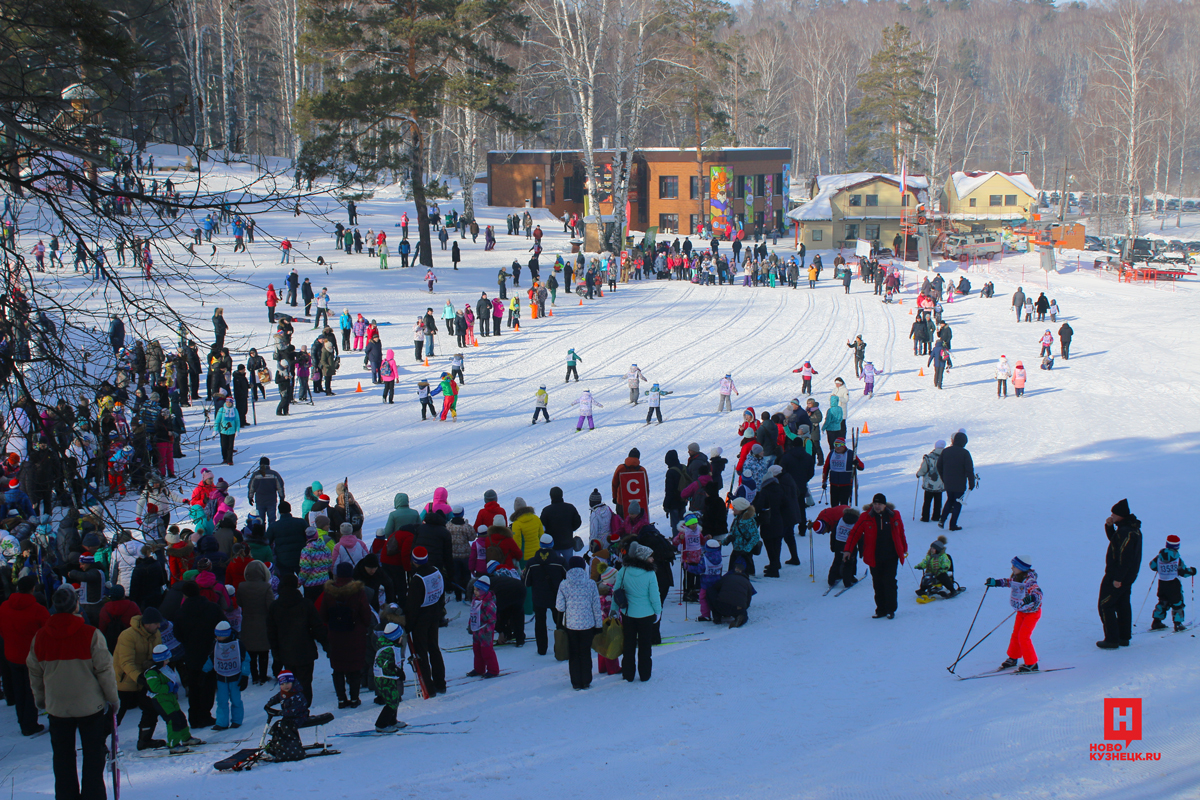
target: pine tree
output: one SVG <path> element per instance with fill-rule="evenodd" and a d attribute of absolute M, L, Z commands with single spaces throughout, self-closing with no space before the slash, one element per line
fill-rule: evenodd
<path fill-rule="evenodd" d="M 853 114 L 855 121 L 850 159 L 861 167 L 882 166 L 895 170 L 899 165 L 901 144 L 915 136 L 931 134 L 931 128 L 923 115 L 926 103 L 933 97 L 921 84 L 929 54 L 913 40 L 908 28 L 898 23 L 882 31 L 883 46 L 872 55 L 867 70 L 859 75 L 857 85 L 863 96 Z M 890 153 L 890 164 L 879 165 L 881 153 Z"/>
<path fill-rule="evenodd" d="M 433 190 L 424 177 L 428 133 L 442 103 L 473 109 L 493 118 L 501 128 L 528 129 L 533 126 L 505 101 L 513 86 L 514 69 L 494 53 L 498 45 L 516 43 L 514 34 L 527 24 L 512 0 L 417 0 L 350 2 L 343 0 L 313 0 L 309 6 L 304 40 L 310 61 L 321 67 L 324 91 L 301 98 L 297 113 L 303 143 L 299 159 L 300 176 L 309 180 L 331 174 L 341 182 L 372 183 L 385 174 L 408 173 L 416 207 L 421 265 L 433 266 L 426 195 Z"/>

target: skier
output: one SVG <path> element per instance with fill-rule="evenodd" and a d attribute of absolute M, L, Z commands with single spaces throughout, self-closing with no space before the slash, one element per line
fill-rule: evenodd
<path fill-rule="evenodd" d="M 1010 368 L 1005 355 L 1002 354 L 997 363 L 996 369 L 997 391 L 997 397 L 1007 397 L 1007 382 L 1011 373 Z"/>
<path fill-rule="evenodd" d="M 960 591 L 954 582 L 952 560 L 945 552 L 947 541 L 945 535 L 940 535 L 931 544 L 926 556 L 916 567 L 923 572 L 919 588 L 916 591 L 918 602 L 929 602 L 935 593 L 944 598 L 952 597 Z"/>
<path fill-rule="evenodd" d="M 847 449 L 844 439 L 839 437 L 833 440 L 833 450 L 826 458 L 822 474 L 822 489 L 829 487 L 829 500 L 831 506 L 845 505 L 851 502 L 854 484 L 854 470 L 860 471 L 866 468 L 854 452 Z"/>
<path fill-rule="evenodd" d="M 229 622 L 224 620 L 216 624 L 214 631 L 215 639 L 213 651 L 201 671 L 215 673 L 217 682 L 216 705 L 216 723 L 212 729 L 217 731 L 240 727 L 244 717 L 244 708 L 240 694 L 248 687 L 250 672 L 250 659 Z"/>
<path fill-rule="evenodd" d="M 427 413 L 436 419 L 437 413 L 431 395 L 429 382 L 425 380 L 420 380 L 417 386 L 418 398 L 421 405 L 422 420 L 427 419 L 426 415 Z"/>
<path fill-rule="evenodd" d="M 815 534 L 830 533 L 830 548 L 833 554 L 833 560 L 827 576 L 827 583 L 831 588 L 841 579 L 846 589 L 857 583 L 857 550 L 847 551 L 845 545 L 850 531 L 854 526 L 860 515 L 858 509 L 848 505 L 836 505 L 821 511 L 810 525 Z"/>
<path fill-rule="evenodd" d="M 649 391 L 644 393 L 649 396 L 649 408 L 647 413 L 646 424 L 650 424 L 652 416 L 656 416 L 659 424 L 663 422 L 660 408 L 662 397 L 668 395 L 672 394 L 672 392 L 660 389 L 659 383 L 654 383 Z"/>
<path fill-rule="evenodd" d="M 876 610 L 873 618 L 893 619 L 897 606 L 896 572 L 898 565 L 906 560 L 908 554 L 902 519 L 900 514 L 882 493 L 876 493 L 849 533 L 845 547 L 845 553 L 852 553 L 861 538 L 863 559 L 870 569 L 875 595 Z"/>
<path fill-rule="evenodd" d="M 630 391 L 630 403 L 635 405 L 639 403 L 640 383 L 641 380 L 646 380 L 645 376 L 638 367 L 635 362 L 624 376 Z"/>
<path fill-rule="evenodd" d="M 178 673 L 169 663 L 172 656 L 170 649 L 164 643 L 155 646 L 152 652 L 153 665 L 143 671 L 143 679 L 159 714 L 164 720 L 167 730 L 167 743 L 171 754 L 189 753 L 190 747 L 205 744 L 203 741 L 192 736 L 177 696 L 181 683 Z"/>
<path fill-rule="evenodd" d="M 490 579 L 486 574 L 478 578 L 474 584 L 475 593 L 469 616 L 468 628 L 472 635 L 472 646 L 474 658 L 474 668 L 466 674 L 469 677 L 495 678 L 500 674 L 493 643 L 493 637 L 496 625 L 496 603 L 495 596 L 490 589 Z"/>
<path fill-rule="evenodd" d="M 582 362 L 582 358 L 576 352 L 573 348 L 568 350 L 567 359 L 567 367 L 566 376 L 564 383 L 569 382 L 572 375 L 576 376 L 574 381 L 578 382 L 579 380 L 577 369 L 577 363 Z"/>
<path fill-rule="evenodd" d="M 860 334 L 852 341 L 847 340 L 847 347 L 853 349 L 854 353 L 854 362 L 856 373 L 856 377 L 860 377 L 862 372 L 862 366 L 864 362 L 866 345 Z"/>
<path fill-rule="evenodd" d="M 793 373 L 800 373 L 802 377 L 802 393 L 811 395 L 811 383 L 813 375 L 820 374 L 814 369 L 809 361 L 805 361 L 802 367 L 794 370 Z"/>
<path fill-rule="evenodd" d="M 1052 346 L 1054 342 L 1054 337 L 1050 330 L 1046 329 L 1039 341 L 1041 348 L 1040 356 L 1045 356 L 1050 355 Z"/>
<path fill-rule="evenodd" d="M 875 376 L 884 374 L 875 368 L 872 362 L 867 361 L 863 365 L 861 371 L 861 375 L 864 382 L 864 396 L 873 396 Z"/>
<path fill-rule="evenodd" d="M 594 430 L 594 424 L 592 412 L 593 406 L 603 408 L 603 405 L 598 401 L 594 399 L 590 391 L 585 389 L 577 400 L 572 401 L 571 405 L 578 405 L 580 408 L 576 431 L 581 431 L 585 418 L 588 424 L 589 430 Z"/>
<path fill-rule="evenodd" d="M 732 379 L 730 374 L 727 373 L 719 384 L 719 400 L 718 413 L 725 411 L 732 411 L 731 394 L 740 394 L 737 389 Z"/>
<path fill-rule="evenodd" d="M 921 515 L 921 522 L 929 522 L 932 517 L 940 519 L 942 508 L 942 495 L 944 487 L 938 468 L 938 460 L 945 447 L 945 440 L 939 439 L 934 444 L 933 450 L 923 456 L 921 465 L 916 473 L 916 477 L 920 478 L 924 496 Z"/>
<path fill-rule="evenodd" d="M 1042 592 L 1037 583 L 1037 575 L 1031 564 L 1032 558 L 1028 556 L 1015 556 L 1012 560 L 1012 577 L 999 579 L 989 578 L 985 584 L 990 587 L 1011 587 L 1010 604 L 1017 613 L 1006 657 L 999 669 L 1009 669 L 1017 665 L 1019 657 L 1024 661 L 1018 672 L 1025 673 L 1038 672 L 1038 659 L 1030 637 L 1041 616 Z"/>
<path fill-rule="evenodd" d="M 1112 507 L 1110 516 L 1105 521 L 1105 531 L 1109 544 L 1106 555 L 1106 567 L 1100 590 L 1098 608 L 1104 628 L 1104 639 L 1096 643 L 1100 649 L 1115 649 L 1120 646 L 1128 646 L 1132 631 L 1132 617 L 1130 601 L 1132 585 L 1136 579 L 1140 566 L 1142 555 L 1141 521 L 1131 513 L 1127 499 L 1123 499 Z"/>
<path fill-rule="evenodd" d="M 531 424 L 536 425 L 539 415 L 544 416 L 546 423 L 550 422 L 547 409 L 548 403 L 548 393 L 544 384 L 539 386 L 539 388 L 535 395 L 535 408 Z"/>
<path fill-rule="evenodd" d="M 1158 573 L 1157 603 L 1154 609 L 1151 630 L 1162 630 L 1167 627 L 1164 621 L 1168 609 L 1171 610 L 1175 633 L 1186 630 L 1185 619 L 1185 607 L 1180 578 L 1194 576 L 1197 572 L 1197 568 L 1186 566 L 1179 555 L 1180 539 L 1177 535 L 1171 534 L 1167 538 L 1165 547 L 1150 561 L 1149 566 Z"/>

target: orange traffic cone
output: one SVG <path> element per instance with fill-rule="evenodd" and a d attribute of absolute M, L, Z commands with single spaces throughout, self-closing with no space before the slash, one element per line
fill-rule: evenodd
<path fill-rule="evenodd" d="M 580 306 L 583 306 L 583 300 L 584 299 L 580 298 L 579 303 Z"/>
<path fill-rule="evenodd" d="M 515 322 L 514 328 L 515 332 L 519 332 L 520 328 L 519 326 L 519 322 Z"/>
<path fill-rule="evenodd" d="M 923 368 L 919 368 L 919 377 L 924 377 Z"/>
<path fill-rule="evenodd" d="M 361 382 L 358 382 L 357 387 L 355 391 L 357 393 L 362 393 L 363 391 L 362 387 Z"/>
<path fill-rule="evenodd" d="M 473 345 L 476 347 L 480 346 L 479 345 L 478 339 L 476 338 L 474 339 L 473 340 Z"/>
<path fill-rule="evenodd" d="M 424 365 L 425 367 L 429 367 L 429 361 L 427 356 L 424 360 Z"/>
<path fill-rule="evenodd" d="M 536 304 L 531 306 L 532 316 L 533 320 L 538 318 L 538 308 Z"/>
<path fill-rule="evenodd" d="M 910 314 L 908 315 L 913 315 L 913 311 L 911 308 L 908 313 Z"/>
<path fill-rule="evenodd" d="M 549 309 L 547 310 L 548 316 L 553 316 L 553 311 L 552 309 Z"/>
<path fill-rule="evenodd" d="M 899 305 L 903 305 L 903 299 L 899 299 Z"/>
<path fill-rule="evenodd" d="M 897 401 L 901 401 L 900 393 L 897 390 L 894 400 Z"/>
<path fill-rule="evenodd" d="M 862 435 L 863 434 L 868 434 L 869 432 L 868 425 L 864 421 L 864 424 L 861 430 Z"/>

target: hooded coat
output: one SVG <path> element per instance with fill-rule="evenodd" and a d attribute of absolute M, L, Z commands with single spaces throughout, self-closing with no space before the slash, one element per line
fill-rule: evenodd
<path fill-rule="evenodd" d="M 385 535 L 390 536 L 405 525 L 418 525 L 421 521 L 419 513 L 409 507 L 409 496 L 405 493 L 397 493 L 394 497 L 394 509 L 389 515 L 384 528 Z"/>
<path fill-rule="evenodd" d="M 282 588 L 277 600 L 272 602 L 268 610 L 267 625 L 268 639 L 273 659 L 287 665 L 311 665 L 316 659 L 318 654 L 316 643 L 325 641 L 325 630 L 317 611 L 298 589 Z"/>
<path fill-rule="evenodd" d="M 299 567 L 301 553 L 306 543 L 306 531 L 307 525 L 303 519 L 281 512 L 268 531 L 268 538 L 275 553 L 276 565 L 281 571 L 296 572 Z"/>
<path fill-rule="evenodd" d="M 521 559 L 526 560 L 532 559 L 540 547 L 540 537 L 546 531 L 542 521 L 536 514 L 532 508 L 525 506 L 514 510 L 510 524 L 513 534 L 513 541 L 522 552 Z"/>
<path fill-rule="evenodd" d="M 366 634 L 371 629 L 372 618 L 363 585 L 360 581 L 340 579 L 325 582 L 319 605 L 318 613 L 322 623 L 326 626 L 328 639 L 328 652 L 331 669 L 341 672 L 355 672 L 362 669 L 366 658 Z"/>
<path fill-rule="evenodd" d="M 246 568 L 244 581 L 238 585 L 236 594 L 237 602 L 242 614 L 242 623 L 240 638 L 246 650 L 252 652 L 266 652 L 271 648 L 268 633 L 268 613 L 274 597 L 267 568 L 261 561 L 252 561 Z"/>
<path fill-rule="evenodd" d="M 938 473 L 947 492 L 963 493 L 969 488 L 974 490 L 975 482 L 975 474 L 972 457 L 966 446 L 968 439 L 966 433 L 959 431 L 952 438 L 952 444 L 943 450 L 937 460 Z"/>
<path fill-rule="evenodd" d="M 562 488 L 556 487 L 551 487 L 550 492 L 551 503 L 543 508 L 540 517 L 545 533 L 550 534 L 554 540 L 553 548 L 560 550 L 573 548 L 575 533 L 582 525 L 582 520 L 575 506 L 564 501 Z"/>
<path fill-rule="evenodd" d="M 417 526 L 413 540 L 413 549 L 419 546 L 425 548 L 428 553 L 428 564 L 444 572 L 448 571 L 453 563 L 453 546 L 449 531 L 445 525 L 446 517 L 438 510 L 428 512 L 423 523 Z"/>
<path fill-rule="evenodd" d="M 687 474 L 680 461 L 676 450 L 670 450 L 665 454 L 664 462 L 667 467 L 664 486 L 664 497 L 663 508 L 668 512 L 672 509 L 681 509 L 685 507 L 685 503 L 681 495 L 682 490 L 686 487 L 688 479 Z"/>

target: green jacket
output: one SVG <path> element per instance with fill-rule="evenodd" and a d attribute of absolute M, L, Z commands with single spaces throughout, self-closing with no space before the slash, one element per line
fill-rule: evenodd
<path fill-rule="evenodd" d="M 934 556 L 927 555 L 916 567 L 932 575 L 942 574 L 951 570 L 951 561 L 949 556 L 944 552 Z"/>

